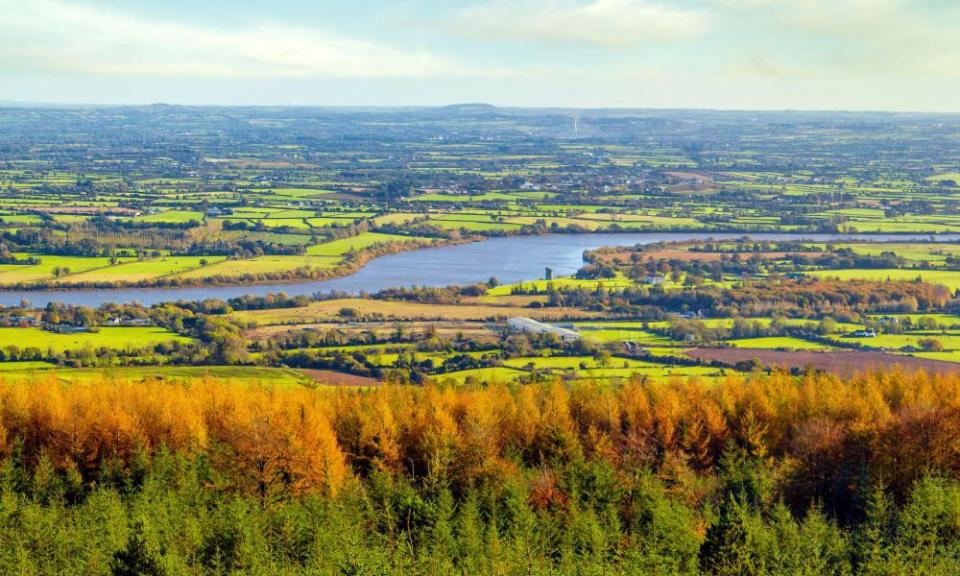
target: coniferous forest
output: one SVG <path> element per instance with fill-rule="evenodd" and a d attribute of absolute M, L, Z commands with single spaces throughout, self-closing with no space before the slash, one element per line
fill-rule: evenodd
<path fill-rule="evenodd" d="M 811 372 L 799 378 L 786 373 L 731 376 L 711 387 L 677 378 L 653 383 L 633 379 L 619 387 L 555 383 L 517 387 L 383 387 L 363 392 L 272 386 L 238 386 L 212 380 L 150 385 L 111 380 L 65 386 L 53 380 L 0 385 L 0 572 L 7 574 L 716 574 L 957 574 L 960 557 L 960 376 L 888 371 L 843 378 Z"/>

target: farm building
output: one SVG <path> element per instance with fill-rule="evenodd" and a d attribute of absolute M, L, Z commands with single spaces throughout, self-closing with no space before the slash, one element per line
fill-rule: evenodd
<path fill-rule="evenodd" d="M 525 317 L 515 317 L 507 319 L 507 325 L 510 331 L 519 333 L 542 334 L 554 334 L 564 341 L 574 341 L 580 339 L 581 335 L 576 331 L 547 324 Z"/>
<path fill-rule="evenodd" d="M 877 331 L 870 329 L 868 330 L 861 330 L 855 331 L 849 334 L 850 337 L 861 338 L 873 338 L 877 337 Z"/>

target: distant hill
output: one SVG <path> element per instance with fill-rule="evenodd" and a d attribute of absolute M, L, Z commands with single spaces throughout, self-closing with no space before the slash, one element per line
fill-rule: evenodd
<path fill-rule="evenodd" d="M 460 103 L 456 104 L 453 104 L 441 107 L 442 109 L 454 111 L 482 111 L 487 112 L 496 110 L 498 106 L 486 103 Z"/>
<path fill-rule="evenodd" d="M 434 110 L 442 114 L 449 114 L 461 116 L 468 115 L 488 115 L 497 113 L 501 110 L 495 105 L 483 103 L 460 103 L 439 107 Z"/>

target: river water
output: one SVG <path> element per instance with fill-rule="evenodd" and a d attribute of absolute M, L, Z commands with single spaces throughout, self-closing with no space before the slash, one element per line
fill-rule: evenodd
<path fill-rule="evenodd" d="M 75 305 L 98 306 L 106 302 L 126 303 L 137 302 L 146 305 L 179 300 L 192 301 L 212 298 L 227 299 L 248 294 L 259 295 L 282 292 L 292 296 L 339 291 L 352 293 L 373 292 L 392 287 L 457 285 L 485 281 L 494 276 L 504 284 L 541 278 L 548 266 L 557 275 L 571 274 L 583 265 L 582 252 L 604 246 L 647 244 L 655 242 L 713 238 L 726 239 L 746 236 L 741 233 L 592 233 L 494 238 L 474 243 L 417 250 L 376 258 L 353 275 L 327 280 L 315 280 L 296 283 L 165 288 L 92 289 L 0 291 L 0 305 L 13 306 L 26 299 L 39 308 L 52 301 Z M 935 239 L 940 242 L 958 242 L 960 234 L 922 235 L 871 235 L 755 233 L 748 236 L 757 240 L 777 240 L 804 239 L 824 241 L 835 240 L 902 241 Z"/>

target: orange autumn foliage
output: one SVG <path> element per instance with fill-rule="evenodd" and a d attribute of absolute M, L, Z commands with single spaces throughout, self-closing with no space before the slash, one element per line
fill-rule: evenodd
<path fill-rule="evenodd" d="M 680 466 L 708 473 L 732 444 L 755 456 L 785 465 L 799 494 L 815 496 L 834 480 L 841 463 L 861 460 L 896 490 L 903 488 L 931 469 L 960 478 L 960 375 L 885 371 L 845 378 L 813 373 L 798 377 L 783 373 L 748 377 L 732 376 L 715 383 L 676 379 L 651 383 L 636 379 L 617 386 L 595 384 L 460 388 L 388 386 L 363 392 L 246 385 L 205 380 L 178 384 L 99 381 L 65 386 L 51 379 L 25 384 L 0 383 L 0 455 L 8 456 L 19 443 L 27 459 L 44 455 L 59 468 L 75 467 L 89 479 L 105 461 L 129 462 L 137 451 L 164 448 L 175 452 L 212 454 L 212 461 L 232 473 L 238 487 L 268 497 L 277 487 L 297 493 L 312 492 L 337 493 L 352 477 L 377 470 L 396 475 L 444 478 L 453 485 L 465 486 L 518 472 L 518 466 L 544 471 L 555 463 L 587 458 L 605 460 L 617 469 L 640 466 L 655 470 Z"/>
<path fill-rule="evenodd" d="M 329 420 L 329 404 L 323 396 L 306 389 L 238 386 L 210 381 L 170 384 L 94 381 L 89 383 L 64 385 L 51 378 L 27 384 L 0 383 L 0 451 L 7 456 L 13 451 L 15 441 L 19 440 L 28 459 L 40 457 L 41 452 L 59 467 L 76 466 L 85 476 L 94 477 L 98 467 L 108 461 L 128 462 L 138 450 L 154 451 L 162 447 L 175 452 L 195 453 L 209 450 L 241 473 L 235 477 L 255 484 L 254 489 L 264 491 L 282 478 L 293 491 L 337 491 L 348 477 L 348 469 Z"/>

